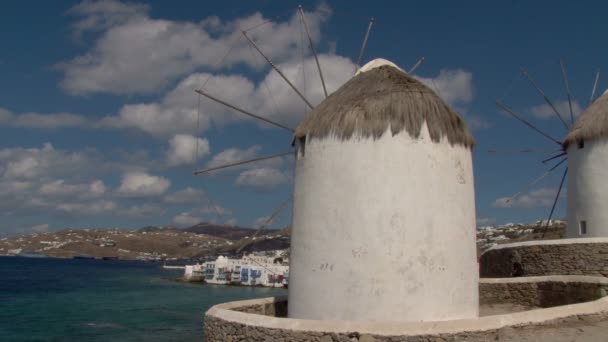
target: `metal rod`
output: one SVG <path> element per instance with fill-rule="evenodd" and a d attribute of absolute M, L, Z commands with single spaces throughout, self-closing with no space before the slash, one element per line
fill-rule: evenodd
<path fill-rule="evenodd" d="M 539 152 L 537 153 L 554 152 L 564 151 L 561 149 L 516 149 L 512 150 L 488 150 L 489 153 L 534 153 Z"/>
<path fill-rule="evenodd" d="M 293 198 L 293 194 L 292 194 L 277 207 L 271 215 L 256 231 L 250 239 L 237 249 L 237 253 L 238 253 L 247 246 L 251 243 L 253 242 L 253 238 L 258 236 L 261 232 L 267 228 L 267 226 L 271 224 L 274 219 L 287 205 Z"/>
<path fill-rule="evenodd" d="M 574 123 L 574 116 L 571 97 L 571 92 L 564 63 L 563 64 L 563 60 L 560 60 L 560 64 L 563 78 L 567 93 L 568 100 L 570 113 L 571 125 Z"/>
<path fill-rule="evenodd" d="M 363 42 L 358 56 L 357 61 L 355 68 L 355 73 L 357 72 L 360 66 L 361 60 L 367 43 L 369 36 L 371 30 L 375 19 L 374 17 L 371 17 L 369 23 Z"/>
<path fill-rule="evenodd" d="M 563 144 L 557 140 L 546 133 L 537 128 L 529 122 L 517 114 L 503 103 L 499 100 L 496 103 L 498 107 L 502 109 L 504 111 L 513 116 L 524 124 L 550 140 L 561 146 Z"/>
<path fill-rule="evenodd" d="M 294 129 L 291 128 L 278 123 L 263 117 L 257 115 L 228 103 L 213 96 L 204 92 L 204 91 L 197 89 L 195 92 L 223 105 L 239 112 L 246 115 L 253 117 L 257 119 L 273 125 L 287 130 L 294 133 Z"/>
<path fill-rule="evenodd" d="M 543 239 L 548 228 L 550 222 L 553 215 L 563 186 L 568 170 L 567 166 L 562 177 L 559 188 L 552 206 L 549 217 L 547 221 L 541 237 Z"/>
<path fill-rule="evenodd" d="M 282 72 L 258 47 L 247 35 L 245 31 L 241 31 L 242 33 L 249 42 L 260 54 L 269 64 L 286 82 L 308 106 L 311 109 L 315 108 L 312 105 L 303 95 L 289 80 Z"/>
<path fill-rule="evenodd" d="M 425 59 L 425 57 L 421 57 L 417 62 L 408 72 L 408 74 L 412 74 L 416 69 L 424 63 Z"/>
<path fill-rule="evenodd" d="M 543 173 L 540 177 L 536 178 L 535 180 L 528 184 L 521 190 L 513 195 L 505 201 L 505 203 L 509 203 L 510 202 L 515 198 L 519 196 L 523 193 L 526 192 L 535 185 L 539 182 L 546 177 L 560 165 L 564 163 L 567 159 L 562 159 L 559 163 L 555 165 L 551 168 Z"/>
<path fill-rule="evenodd" d="M 600 70 L 598 69 L 596 73 L 596 75 L 594 83 L 592 90 L 592 93 L 589 101 L 588 106 L 591 105 L 595 97 L 595 95 L 600 74 Z"/>
<path fill-rule="evenodd" d="M 567 130 L 569 130 L 569 127 L 564 120 L 561 115 L 553 104 L 548 98 L 542 90 L 536 83 L 532 77 L 531 77 L 526 69 L 522 69 L 522 73 L 530 82 L 533 86 L 541 95 L 547 103 L 552 109 Z"/>
<path fill-rule="evenodd" d="M 284 152 L 268 156 L 256 158 L 238 162 L 232 163 L 200 170 L 194 171 L 194 175 L 197 175 L 214 171 L 227 168 L 246 164 L 260 161 L 265 160 L 276 158 L 295 153 L 292 151 L 287 151 L 289 152 Z"/>
<path fill-rule="evenodd" d="M 314 44 L 308 27 L 303 9 L 301 5 L 300 4 L 299 9 L 300 13 L 305 30 L 308 37 L 309 42 L 313 55 L 315 59 L 323 89 L 326 99 L 328 95 L 322 71 Z"/>
<path fill-rule="evenodd" d="M 562 152 L 562 153 L 556 155 L 544 160 L 542 160 L 543 165 L 544 164 L 550 161 L 558 158 L 563 156 L 567 154 L 566 152 Z"/>

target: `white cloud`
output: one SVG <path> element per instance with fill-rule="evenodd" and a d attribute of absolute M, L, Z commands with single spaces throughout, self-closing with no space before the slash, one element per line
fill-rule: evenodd
<path fill-rule="evenodd" d="M 91 122 L 85 117 L 81 115 L 69 113 L 39 113 L 31 112 L 27 113 L 15 114 L 5 109 L 0 108 L 0 125 L 3 125 L 22 128 L 45 129 L 73 128 L 78 127 L 80 128 L 92 126 Z"/>
<path fill-rule="evenodd" d="M 100 180 L 94 180 L 89 186 L 89 190 L 92 195 L 97 196 L 103 195 L 106 191 L 106 188 L 104 183 Z"/>
<path fill-rule="evenodd" d="M 36 113 L 26 113 L 15 116 L 12 124 L 16 127 L 34 128 L 43 129 L 53 129 L 69 127 L 85 127 L 88 123 L 87 119 L 83 116 L 70 113 L 50 113 L 46 114 Z"/>
<path fill-rule="evenodd" d="M 118 214 L 132 218 L 138 218 L 156 216 L 162 215 L 164 213 L 164 209 L 157 205 L 146 203 L 139 205 L 134 205 L 125 210 L 120 210 Z"/>
<path fill-rule="evenodd" d="M 12 121 L 13 117 L 13 113 L 3 108 L 0 108 L 0 125 L 8 123 Z"/>
<path fill-rule="evenodd" d="M 54 206 L 57 212 L 70 216 L 100 215 L 100 214 L 114 211 L 117 207 L 116 203 L 112 201 L 106 200 L 101 200 L 88 203 L 76 202 L 71 202 L 59 203 Z"/>
<path fill-rule="evenodd" d="M 74 33 L 77 38 L 82 34 L 88 31 L 99 31 L 125 22 L 134 16 L 146 14 L 149 9 L 148 5 L 133 3 L 125 3 L 113 0 L 103 0 L 99 1 L 85 0 L 70 9 L 67 13 L 81 18 L 73 25 Z"/>
<path fill-rule="evenodd" d="M 496 219 L 491 217 L 477 217 L 476 222 L 478 227 L 492 225 L 496 223 Z"/>
<path fill-rule="evenodd" d="M 195 137 L 191 135 L 183 134 L 178 134 L 169 140 L 169 148 L 166 154 L 167 163 L 171 166 L 188 165 L 192 165 L 199 159 L 209 154 L 210 152 L 210 148 L 208 140 Z"/>
<path fill-rule="evenodd" d="M 530 113 L 534 116 L 541 119 L 558 119 L 555 113 L 551 107 L 547 104 L 540 105 L 534 106 L 529 109 Z M 567 122 L 569 122 L 570 114 L 570 108 L 569 103 L 566 99 L 561 101 L 554 102 L 555 107 L 563 119 Z M 573 113 L 575 118 L 579 116 L 583 112 L 583 108 L 581 106 L 577 101 L 573 101 L 572 104 Z"/>
<path fill-rule="evenodd" d="M 539 188 L 541 189 L 534 190 L 510 200 L 509 197 L 504 197 L 496 199 L 492 206 L 499 208 L 520 208 L 527 209 L 537 207 L 551 207 L 554 201 L 558 189 L 554 188 Z M 564 196 L 567 190 L 563 188 L 560 194 L 560 198 Z"/>
<path fill-rule="evenodd" d="M 180 133 L 194 134 L 207 130 L 213 124 L 218 126 L 251 119 L 209 99 L 201 96 L 201 109 L 199 113 L 195 90 L 206 82 L 205 92 L 238 107 L 294 128 L 310 110 L 298 96 L 275 71 L 271 71 L 257 84 L 240 75 L 212 75 L 205 73 L 195 73 L 185 78 L 158 102 L 133 104 L 123 106 L 117 115 L 104 118 L 101 122 L 102 126 L 114 128 L 134 128 L 156 136 L 166 136 Z M 302 74 L 302 62 L 288 62 L 279 65 L 282 71 L 313 105 L 320 103 L 324 97 L 314 58 L 310 57 L 304 61 L 304 69 L 306 73 L 306 83 Z M 323 69 L 328 92 L 333 92 L 351 77 L 354 65 L 349 59 L 333 55 L 320 55 L 319 59 Z M 256 121 L 263 127 L 271 127 L 270 125 Z"/>
<path fill-rule="evenodd" d="M 257 217 L 254 223 L 254 227 L 259 228 L 265 225 L 265 228 L 267 228 L 273 224 L 274 222 L 274 220 L 270 220 L 269 222 L 270 216 Z"/>
<path fill-rule="evenodd" d="M 41 225 L 36 225 L 29 228 L 30 231 L 37 233 L 41 233 L 48 232 L 49 226 L 48 224 L 39 224 Z"/>
<path fill-rule="evenodd" d="M 471 112 L 468 106 L 473 100 L 475 92 L 473 84 L 473 73 L 460 69 L 442 69 L 436 77 L 428 77 L 414 76 L 419 80 L 433 90 L 447 103 L 463 117 L 470 129 L 482 129 L 490 127 L 490 123 L 483 117 L 477 114 Z"/>
<path fill-rule="evenodd" d="M 58 66 L 66 73 L 61 86 L 71 94 L 84 94 L 100 92 L 119 94 L 156 92 L 177 78 L 201 67 L 217 69 L 243 63 L 258 69 L 265 64 L 253 55 L 246 40 L 240 38 L 242 30 L 269 20 L 258 13 L 231 21 L 224 22 L 216 17 L 209 17 L 198 23 L 153 19 L 146 14 L 147 7 L 136 4 L 126 4 L 111 1 L 107 2 L 86 2 L 74 7 L 70 13 L 80 18 L 75 26 L 75 35 L 90 30 L 103 31 L 91 50 Z M 298 15 L 294 9 L 294 15 L 286 22 L 271 21 L 247 33 L 269 57 L 279 63 L 297 56 L 298 50 L 293 48 L 300 42 L 300 23 Z M 327 20 L 330 11 L 322 5 L 313 12 L 307 14 L 307 21 L 314 40 L 319 41 L 321 24 Z M 221 59 L 231 45 L 232 53 Z"/>
<path fill-rule="evenodd" d="M 186 188 L 175 192 L 171 194 L 169 194 L 164 197 L 164 201 L 168 203 L 175 204 L 179 204 L 198 203 L 205 199 L 206 199 L 206 194 L 202 191 L 195 189 L 191 187 Z"/>
<path fill-rule="evenodd" d="M 182 212 L 173 218 L 173 222 L 180 225 L 185 226 L 192 226 L 197 224 L 203 221 L 202 217 L 196 216 L 193 213 L 189 212 Z"/>
<path fill-rule="evenodd" d="M 247 149 L 230 148 L 222 151 L 214 156 L 206 165 L 207 168 L 210 168 L 243 161 L 255 158 L 261 150 L 261 146 L 255 145 Z"/>
<path fill-rule="evenodd" d="M 157 196 L 161 195 L 170 187 L 171 183 L 169 180 L 163 177 L 150 175 L 144 172 L 129 172 L 123 175 L 121 183 L 118 189 L 118 193 L 125 196 L 136 197 Z"/>
<path fill-rule="evenodd" d="M 474 96 L 473 77 L 472 73 L 459 69 L 452 70 L 442 69 L 436 77 L 432 78 L 416 77 L 422 82 L 430 88 L 436 91 L 441 98 L 448 103 L 453 106 L 461 104 L 467 104 L 471 102 Z"/>
<path fill-rule="evenodd" d="M 237 185 L 254 188 L 258 190 L 268 190 L 280 185 L 287 183 L 290 179 L 289 175 L 282 171 L 274 168 L 257 168 L 244 171 L 240 174 L 235 182 Z"/>

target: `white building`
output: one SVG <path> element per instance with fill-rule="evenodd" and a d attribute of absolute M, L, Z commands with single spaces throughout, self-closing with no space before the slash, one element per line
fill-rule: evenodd
<path fill-rule="evenodd" d="M 263 256 L 252 254 L 244 256 L 242 259 L 231 259 L 220 255 L 215 261 L 206 262 L 202 264 L 190 265 L 185 266 L 184 278 L 190 280 L 201 280 L 209 284 L 232 285 L 260 286 L 271 287 L 283 287 L 287 285 L 289 276 L 289 267 L 284 263 L 275 262 L 279 256 Z"/>
<path fill-rule="evenodd" d="M 373 61 L 364 66 L 359 73 L 315 108 L 296 129 L 294 141 L 297 145 L 288 309 L 289 317 L 305 319 L 407 321 L 434 321 L 478 317 L 478 267 L 476 255 L 476 228 L 473 173 L 471 151 L 475 142 L 462 119 L 428 87 L 387 62 Z"/>
<path fill-rule="evenodd" d="M 567 215 L 568 219 L 567 228 L 567 238 L 586 237 L 608 237 L 608 91 L 602 96 L 596 100 L 578 119 L 569 132 L 564 142 L 564 146 L 568 157 L 568 173 L 567 194 L 568 200 Z"/>

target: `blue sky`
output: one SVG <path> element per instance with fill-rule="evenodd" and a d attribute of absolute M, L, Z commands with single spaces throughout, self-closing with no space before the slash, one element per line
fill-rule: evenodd
<path fill-rule="evenodd" d="M 409 69 L 422 55 L 427 60 L 414 74 L 440 91 L 441 96 L 464 116 L 478 142 L 474 155 L 478 225 L 533 221 L 547 216 L 563 169 L 559 169 L 535 187 L 507 205 L 501 199 L 514 194 L 548 167 L 539 161 L 552 153 L 518 154 L 489 154 L 488 149 L 555 148 L 554 144 L 498 110 L 494 102 L 507 92 L 504 102 L 560 140 L 567 133 L 531 85 L 517 74 L 525 66 L 564 115 L 568 115 L 559 59 L 565 60 L 577 112 L 587 107 L 596 69 L 603 68 L 608 52 L 603 43 L 605 18 L 601 9 L 570 2 L 424 2 L 420 3 L 347 1 L 327 2 L 222 1 L 218 2 L 184 1 L 179 2 L 57 1 L 32 4 L 10 0 L 3 3 L 0 38 L 4 45 L 0 58 L 0 236 L 76 227 L 139 227 L 147 225 L 189 225 L 202 220 L 256 227 L 291 193 L 293 174 L 291 158 L 277 159 L 205 177 L 191 175 L 194 169 L 290 150 L 290 133 L 249 120 L 204 98 L 199 101 L 193 90 L 205 84 L 205 90 L 249 110 L 294 127 L 306 112 L 302 102 L 248 45 L 239 30 L 262 25 L 247 31 L 314 104 L 322 99 L 320 83 L 295 10 L 300 2 L 304 7 L 330 91 L 351 77 L 355 60 L 370 16 L 377 18 L 362 62 L 381 56 Z M 274 222 L 274 228 L 290 223 L 289 209 Z M 558 207 L 556 217 L 565 217 L 565 197 Z M 604 76 L 600 78 L 598 93 L 608 86 Z"/>

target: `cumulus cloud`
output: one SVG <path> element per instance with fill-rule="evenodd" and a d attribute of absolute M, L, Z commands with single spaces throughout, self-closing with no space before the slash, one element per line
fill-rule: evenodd
<path fill-rule="evenodd" d="M 490 127 L 490 123 L 483 117 L 470 111 L 469 106 L 473 99 L 475 93 L 473 83 L 473 77 L 472 73 L 461 69 L 442 69 L 436 77 L 428 77 L 414 76 L 419 80 L 433 90 L 447 103 L 460 114 L 467 123 L 470 129 L 474 130 L 479 129 L 484 129 Z"/>
<path fill-rule="evenodd" d="M 117 207 L 116 203 L 112 201 L 106 200 L 99 200 L 88 203 L 76 202 L 69 202 L 61 203 L 54 205 L 57 212 L 70 216 L 80 216 L 97 215 L 105 213 L 114 211 Z"/>
<path fill-rule="evenodd" d="M 85 199 L 99 197 L 103 195 L 106 190 L 105 184 L 100 180 L 95 180 L 90 183 L 68 183 L 63 179 L 59 179 L 47 182 L 46 182 L 41 185 L 38 192 L 40 196 L 55 198 L 66 198 L 64 197 Z"/>
<path fill-rule="evenodd" d="M 192 226 L 197 224 L 203 221 L 202 217 L 196 215 L 190 212 L 182 212 L 173 218 L 173 222 L 179 225 L 186 226 Z"/>
<path fill-rule="evenodd" d="M 207 168 L 215 167 L 242 161 L 255 158 L 261 150 L 261 146 L 257 145 L 252 146 L 252 147 L 245 149 L 232 148 L 226 149 L 215 155 L 206 165 Z"/>
<path fill-rule="evenodd" d="M 540 105 L 534 106 L 529 109 L 530 113 L 534 116 L 541 119 L 557 119 L 556 115 L 552 108 L 547 104 Z M 569 122 L 570 114 L 570 106 L 567 100 L 553 102 L 555 107 L 563 119 L 567 122 Z M 582 106 L 576 101 L 572 101 L 572 109 L 574 117 L 578 117 L 583 111 Z"/>
<path fill-rule="evenodd" d="M 206 199 L 206 195 L 203 191 L 195 189 L 191 187 L 186 188 L 167 195 L 164 198 L 164 202 L 172 204 L 183 204 L 198 203 L 205 199 Z"/>
<path fill-rule="evenodd" d="M 534 190 L 510 200 L 509 197 L 504 197 L 496 199 L 492 206 L 499 208 L 519 208 L 526 209 L 538 207 L 551 207 L 554 201 L 558 188 L 539 188 L 541 189 Z M 566 189 L 561 189 L 560 198 L 565 196 Z"/>
<path fill-rule="evenodd" d="M 16 114 L 0 107 L 0 125 L 3 125 L 22 128 L 45 129 L 74 128 L 92 127 L 92 122 L 85 117 L 81 115 L 70 113 L 38 113 L 32 112 Z"/>
<path fill-rule="evenodd" d="M 210 153 L 210 148 L 208 140 L 195 137 L 191 135 L 183 134 L 178 134 L 169 140 L 169 148 L 166 153 L 167 163 L 171 166 L 188 165 L 192 165 L 200 158 L 204 157 Z"/>
<path fill-rule="evenodd" d="M 3 108 L 0 108 L 0 125 L 6 124 L 12 121 L 13 117 L 13 113 Z"/>
<path fill-rule="evenodd" d="M 453 106 L 470 103 L 474 97 L 473 78 L 472 73 L 460 69 L 452 70 L 442 69 L 437 76 L 432 78 L 418 77 L 417 78 L 431 89 L 435 90 L 442 99 Z"/>
<path fill-rule="evenodd" d="M 144 172 L 128 172 L 122 176 L 121 184 L 117 190 L 119 194 L 130 197 L 138 197 L 157 196 L 161 195 L 170 187 L 171 183 L 169 180 L 163 177 L 150 175 Z"/>
<path fill-rule="evenodd" d="M 138 4 L 125 4 L 114 1 L 87 1 L 72 8 L 69 13 L 79 18 L 74 27 L 76 36 L 89 30 L 102 32 L 91 50 L 57 66 L 66 73 L 61 86 L 71 94 L 83 94 L 104 92 L 118 94 L 157 92 L 175 79 L 201 67 L 217 69 L 243 63 L 259 69 L 265 64 L 252 54 L 247 41 L 241 37 L 241 31 L 267 21 L 266 24 L 248 32 L 250 36 L 270 58 L 279 63 L 297 56 L 298 50 L 292 48 L 300 42 L 300 23 L 297 11 L 285 22 L 270 21 L 259 13 L 229 21 L 223 21 L 216 17 L 209 17 L 198 23 L 153 19 L 147 13 L 147 6 Z M 306 15 L 312 37 L 317 42 L 320 37 L 320 27 L 329 17 L 329 10 L 324 4 Z M 232 53 L 222 59 L 223 55 L 231 47 Z"/>
<path fill-rule="evenodd" d="M 201 109 L 199 113 L 195 90 L 205 83 L 205 91 L 211 95 L 238 107 L 289 126 L 295 127 L 310 110 L 298 96 L 275 71 L 270 71 L 257 84 L 242 75 L 214 75 L 206 73 L 195 73 L 182 80 L 158 102 L 129 104 L 122 107 L 117 114 L 103 119 L 100 124 L 105 127 L 138 129 L 152 135 L 163 137 L 178 134 L 192 134 L 209 129 L 213 125 L 219 126 L 251 119 L 209 99 L 201 97 Z M 279 65 L 282 71 L 313 105 L 320 103 L 324 97 L 314 58 L 310 57 L 304 61 L 304 71 L 308 78 L 302 77 L 302 62 L 288 62 Z M 328 92 L 333 92 L 351 77 L 354 65 L 348 58 L 332 55 L 320 55 L 319 59 L 323 69 Z M 260 122 L 261 127 L 273 127 L 266 124 Z"/>
<path fill-rule="evenodd" d="M 274 168 L 257 168 L 249 170 L 243 171 L 238 177 L 234 183 L 240 186 L 249 187 L 259 190 L 268 190 L 289 182 L 290 178 L 285 172 Z"/>

